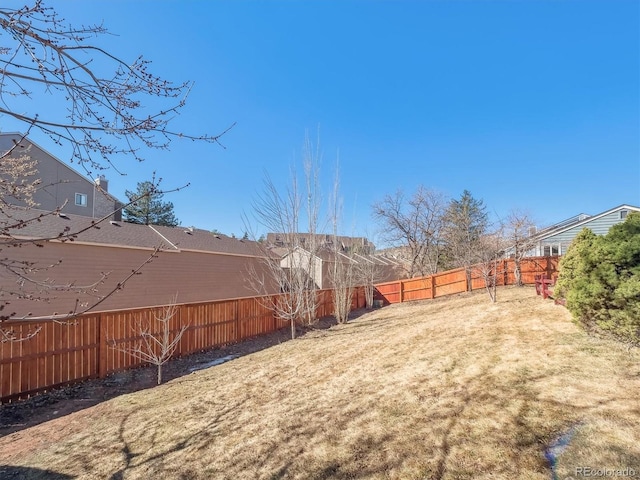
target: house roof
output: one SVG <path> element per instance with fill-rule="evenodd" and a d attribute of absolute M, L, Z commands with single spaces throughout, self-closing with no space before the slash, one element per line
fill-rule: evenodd
<path fill-rule="evenodd" d="M 209 252 L 223 254 L 243 255 L 254 256 L 264 256 L 264 253 L 259 244 L 253 241 L 234 238 L 221 234 L 213 233 L 209 231 L 190 227 L 171 227 L 154 225 L 150 227 L 177 249 L 186 251 Z"/>
<path fill-rule="evenodd" d="M 316 245 L 321 246 L 332 246 L 335 239 L 340 247 L 347 248 L 364 248 L 371 250 L 375 247 L 367 238 L 363 237 L 333 236 L 333 234 L 317 233 L 313 234 L 305 233 L 292 233 L 270 232 L 266 234 L 266 240 L 268 244 L 272 244 L 278 246 L 287 242 L 294 238 L 303 245 L 311 243 L 311 239 L 315 240 Z"/>
<path fill-rule="evenodd" d="M 623 204 L 596 215 L 589 216 L 585 214 L 581 214 L 551 226 L 533 236 L 535 239 L 540 241 L 550 237 L 558 235 L 568 230 L 581 227 L 617 211 L 626 210 L 630 210 L 640 212 L 640 207 L 632 206 L 633 205 Z"/>
<path fill-rule="evenodd" d="M 7 229 L 11 236 L 18 238 L 40 240 L 65 241 L 88 244 L 104 245 L 113 247 L 154 249 L 159 247 L 164 251 L 192 251 L 232 255 L 261 256 L 259 247 L 255 242 L 231 238 L 224 235 L 215 235 L 205 230 L 180 227 L 170 227 L 150 225 L 142 225 L 119 221 L 119 222 L 105 220 L 99 223 L 88 217 L 70 214 L 58 214 L 42 210 L 19 207 L 11 207 L 0 212 L 0 228 Z M 20 228 L 7 228 L 12 225 L 24 222 Z M 68 235 L 81 232 L 71 237 Z"/>
<path fill-rule="evenodd" d="M 173 246 L 167 244 L 153 231 L 147 227 L 123 222 L 105 221 L 98 223 L 96 219 L 84 216 L 46 211 L 32 208 L 19 207 L 3 208 L 0 214 L 0 227 L 13 237 L 24 239 L 63 241 L 135 248 L 143 248 L 152 249 L 162 245 L 164 250 L 176 250 Z M 8 227 L 23 222 L 20 227 L 12 228 Z M 69 236 L 77 232 L 82 232 L 77 235 Z"/>

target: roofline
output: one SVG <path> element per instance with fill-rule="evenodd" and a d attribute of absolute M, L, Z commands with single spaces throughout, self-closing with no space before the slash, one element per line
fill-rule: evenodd
<path fill-rule="evenodd" d="M 159 247 L 159 252 L 168 253 L 180 253 L 185 252 L 215 255 L 229 256 L 250 258 L 263 259 L 268 259 L 268 257 L 261 255 L 255 255 L 239 253 L 183 248 L 179 248 L 171 244 L 171 248 L 163 248 L 163 244 L 154 247 L 146 246 L 125 245 L 116 243 L 102 243 L 78 240 L 60 240 L 55 238 L 47 239 L 43 239 L 36 237 L 22 236 L 4 237 L 0 236 L 0 238 L 14 238 L 18 240 L 33 241 L 39 241 L 60 244 L 91 246 L 95 246 L 99 247 L 138 250 L 153 251 Z"/>
<path fill-rule="evenodd" d="M 5 133 L 0 133 L 0 136 L 7 136 L 16 135 L 22 138 L 27 141 L 47 155 L 52 158 L 56 161 L 61 165 L 65 167 L 91 184 L 94 188 L 98 188 L 103 193 L 113 198 L 113 200 L 119 203 L 124 205 L 124 202 L 117 198 L 111 193 L 103 189 L 99 188 L 95 181 L 90 180 L 88 174 L 83 174 L 77 170 L 73 167 L 69 165 L 40 145 L 24 134 L 17 132 L 7 132 Z"/>
<path fill-rule="evenodd" d="M 536 238 L 537 241 L 541 241 L 551 236 L 554 236 L 561 233 L 574 228 L 580 227 L 580 226 L 614 212 L 618 210 L 626 209 L 633 210 L 640 213 L 640 207 L 636 207 L 631 205 L 623 204 L 618 206 L 596 215 L 591 216 L 584 220 L 561 229 L 552 231 L 541 235 Z"/>
<path fill-rule="evenodd" d="M 260 259 L 265 259 L 269 260 L 270 258 L 268 256 L 255 254 L 257 255 L 246 254 L 240 253 L 226 252 L 207 250 L 203 250 L 187 248 L 178 248 L 177 251 L 180 252 L 185 252 L 206 254 L 215 255 L 231 256 L 240 257 Z"/>
<path fill-rule="evenodd" d="M 375 262 L 372 260 L 362 255 L 355 252 L 354 251 L 354 256 L 356 256 L 366 261 L 367 262 L 375 265 Z"/>
<path fill-rule="evenodd" d="M 168 242 L 169 246 L 170 245 L 177 250 L 178 250 L 178 247 L 172 242 L 163 235 L 156 229 L 151 225 L 147 225 L 147 226 L 163 239 Z"/>
<path fill-rule="evenodd" d="M 12 238 L 17 240 L 21 240 L 29 242 L 45 242 L 50 243 L 74 245 L 93 246 L 111 248 L 129 249 L 136 250 L 154 251 L 156 248 L 160 248 L 160 252 L 180 252 L 176 249 L 164 249 L 161 245 L 157 247 L 147 246 L 126 245 L 114 243 L 111 244 L 86 241 L 76 239 L 72 240 L 68 239 L 62 240 L 55 238 L 44 238 L 25 236 L 20 236 L 0 236 L 3 239 L 8 239 Z"/>

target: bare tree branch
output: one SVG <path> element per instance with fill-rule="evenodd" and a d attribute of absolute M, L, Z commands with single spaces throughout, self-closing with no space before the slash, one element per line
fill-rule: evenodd
<path fill-rule="evenodd" d="M 171 129 L 169 124 L 184 106 L 193 84 L 189 82 L 174 84 L 149 72 L 149 61 L 140 56 L 133 61 L 126 61 L 90 42 L 110 33 L 103 25 L 96 25 L 76 27 L 69 25 L 50 7 L 46 7 L 42 0 L 37 0 L 21 8 L 0 7 L 0 36 L 5 35 L 3 47 L 0 51 L 0 117 L 7 116 L 25 125 L 25 129 L 37 129 L 48 135 L 58 144 L 64 143 L 72 147 L 72 158 L 88 170 L 105 168 L 106 164 L 114 167 L 113 158 L 120 155 L 142 161 L 141 148 L 166 149 L 173 139 L 182 138 L 220 144 L 220 139 L 228 130 L 218 134 L 192 134 Z M 38 102 L 33 101 L 45 94 L 65 108 L 46 110 L 47 117 L 37 110 Z M 165 104 L 153 113 L 147 113 L 145 100 L 165 100 Z"/>
<path fill-rule="evenodd" d="M 175 295 L 170 304 L 164 307 L 161 315 L 153 314 L 156 326 L 150 321 L 146 323 L 139 319 L 134 333 L 140 338 L 131 346 L 120 346 L 113 340 L 108 342 L 111 348 L 128 354 L 146 363 L 148 363 L 157 367 L 157 383 L 159 386 L 162 382 L 162 366 L 170 360 L 174 353 L 183 335 L 188 329 L 189 325 L 182 325 L 179 330 L 172 334 L 171 330 L 170 321 L 176 314 L 178 310 L 176 303 L 177 297 Z"/>
<path fill-rule="evenodd" d="M 446 207 L 446 199 L 443 194 L 420 186 L 411 198 L 407 199 L 401 190 L 397 191 L 394 195 L 388 195 L 382 200 L 373 205 L 373 216 L 380 223 L 381 235 L 386 242 L 394 246 L 402 247 L 405 252 L 404 259 L 408 264 L 407 273 L 409 277 L 430 275 L 437 272 L 441 266 L 443 249 L 443 220 Z"/>
<path fill-rule="evenodd" d="M 320 208 L 319 166 L 320 156 L 318 145 L 314 146 L 307 135 L 303 148 L 304 177 L 305 193 L 299 191 L 297 175 L 293 171 L 290 186 L 282 195 L 270 177 L 265 176 L 263 192 L 256 195 L 252 203 L 254 218 L 261 227 L 275 234 L 276 245 L 263 244 L 264 254 L 264 266 L 269 275 L 268 279 L 255 273 L 250 273 L 251 283 L 257 294 L 269 302 L 277 317 L 290 322 L 292 338 L 296 336 L 296 323 L 305 323 L 309 325 L 316 323 L 317 291 L 322 273 L 322 265 L 317 255 L 319 250 L 318 231 Z M 275 296 L 268 296 L 274 283 L 282 294 Z M 245 218 L 246 230 L 252 231 L 249 220 Z M 306 219 L 306 229 L 302 226 Z"/>

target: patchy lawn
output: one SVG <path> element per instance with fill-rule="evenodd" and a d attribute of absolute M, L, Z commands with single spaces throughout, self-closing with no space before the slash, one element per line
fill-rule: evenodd
<path fill-rule="evenodd" d="M 550 479 L 552 458 L 558 478 L 580 478 L 585 469 L 632 469 L 640 477 L 640 353 L 613 342 L 587 336 L 573 324 L 566 310 L 536 296 L 532 288 L 498 290 L 498 303 L 493 306 L 482 292 L 389 307 L 368 313 L 346 325 L 309 333 L 303 337 L 174 380 L 162 386 L 118 397 L 89 408 L 0 438 L 0 472 L 20 478 L 188 478 L 271 479 L 277 478 L 518 479 Z M 562 434 L 561 444 L 549 450 Z"/>

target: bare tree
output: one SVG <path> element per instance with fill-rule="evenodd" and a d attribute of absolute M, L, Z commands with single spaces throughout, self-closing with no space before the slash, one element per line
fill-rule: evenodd
<path fill-rule="evenodd" d="M 355 283 L 363 287 L 364 288 L 366 309 L 369 309 L 373 308 L 375 289 L 375 284 L 380 280 L 380 275 L 381 265 L 377 263 L 370 257 L 366 255 L 361 255 L 356 252 L 354 255 L 354 259 L 358 262 L 355 266 Z"/>
<path fill-rule="evenodd" d="M 373 205 L 373 214 L 380 224 L 382 238 L 392 245 L 406 247 L 408 254 L 408 277 L 423 276 L 435 273 L 439 270 L 442 258 L 443 248 L 443 240 L 442 236 L 443 220 L 446 207 L 446 200 L 443 194 L 420 186 L 410 199 L 406 199 L 402 191 L 398 191 L 393 195 L 388 195 L 382 200 Z"/>
<path fill-rule="evenodd" d="M 484 285 L 492 303 L 497 302 L 497 292 L 498 276 L 506 272 L 501 270 L 503 264 L 501 257 L 505 244 L 502 228 L 500 228 L 496 231 L 482 236 L 475 243 L 475 247 L 473 256 L 474 264 L 471 268 L 471 272 L 479 275 L 483 280 Z"/>
<path fill-rule="evenodd" d="M 330 274 L 333 291 L 333 298 L 334 316 L 338 323 L 346 323 L 351 309 L 356 276 L 354 253 L 352 246 L 343 248 L 340 241 L 338 234 L 342 217 L 342 200 L 339 194 L 339 172 L 337 167 L 334 183 L 334 188 L 332 202 L 332 213 L 331 217 L 333 229 L 331 275 Z"/>
<path fill-rule="evenodd" d="M 172 332 L 170 322 L 177 313 L 176 296 L 169 305 L 163 307 L 161 315 L 153 314 L 153 321 L 138 320 L 135 330 L 135 334 L 138 338 L 132 346 L 120 346 L 113 339 L 108 343 L 111 347 L 157 367 L 157 385 L 162 384 L 162 368 L 172 357 L 183 335 L 188 329 L 188 325 L 182 325 L 177 331 Z"/>
<path fill-rule="evenodd" d="M 535 238 L 536 226 L 529 213 L 515 209 L 510 211 L 504 223 L 503 228 L 507 248 L 506 252 L 514 259 L 514 274 L 517 286 L 523 286 L 521 264 L 523 259 L 531 254 L 531 250 L 535 247 L 536 242 Z"/>
<path fill-rule="evenodd" d="M 278 317 L 290 323 L 292 339 L 296 337 L 296 323 L 314 324 L 316 320 L 317 298 L 317 290 L 322 274 L 321 262 L 318 256 L 320 243 L 317 235 L 320 211 L 319 163 L 320 153 L 318 144 L 314 145 L 307 134 L 303 147 L 304 179 L 304 190 L 300 191 L 298 179 L 294 169 L 291 176 L 291 184 L 282 195 L 270 176 L 265 178 L 263 191 L 255 197 L 252 203 L 254 218 L 261 227 L 275 234 L 276 246 L 260 243 L 264 251 L 263 259 L 267 272 L 266 276 L 255 271 L 249 273 L 254 290 L 265 298 Z M 282 295 L 268 296 L 272 291 L 274 284 Z M 249 220 L 245 217 L 246 231 L 254 231 Z"/>
<path fill-rule="evenodd" d="M 333 255 L 333 259 L 331 267 L 331 280 L 333 291 L 333 298 L 334 316 L 338 323 L 346 323 L 352 306 L 354 290 L 356 283 L 356 263 L 351 252 L 346 252 L 342 253 L 339 248 L 335 248 Z"/>
<path fill-rule="evenodd" d="M 149 60 L 139 57 L 131 61 L 123 59 L 99 46 L 99 40 L 110 33 L 101 25 L 71 26 L 41 0 L 34 0 L 22 8 L 0 7 L 0 118 L 23 126 L 24 136 L 34 131 L 41 131 L 56 144 L 70 147 L 70 160 L 82 166 L 88 174 L 93 169 L 113 168 L 120 173 L 115 163 L 118 158 L 142 160 L 145 149 L 167 149 L 173 139 L 182 138 L 219 144 L 221 134 L 193 134 L 173 129 L 169 123 L 184 108 L 192 84 L 188 82 L 175 84 L 149 72 Z M 73 283 L 62 285 L 36 281 L 36 275 L 54 266 L 15 259 L 11 249 L 29 244 L 44 247 L 49 240 L 71 241 L 86 229 L 95 228 L 109 216 L 87 222 L 87 227 L 76 231 L 53 232 L 45 237 L 23 239 L 18 233 L 26 227 L 41 222 L 43 215 L 58 215 L 64 204 L 49 212 L 29 212 L 35 205 L 32 199 L 34 190 L 42 186 L 43 179 L 38 177 L 37 168 L 27 153 L 16 154 L 16 145 L 0 152 L 0 250 L 4 251 L 0 270 L 18 286 L 14 292 L 2 292 L 9 296 L 16 295 L 44 302 L 51 291 L 66 289 L 91 294 L 107 273 L 96 275 L 95 283 L 79 287 Z M 87 311 L 103 301 L 102 297 L 86 306 L 70 306 L 68 317 Z M 4 341 L 17 341 L 10 328 L 2 329 Z M 28 315 L 3 311 L 0 320 Z M 27 214 L 17 211 L 13 205 L 16 201 L 26 206 Z M 45 97 L 59 108 L 43 108 Z M 124 279 L 117 283 L 116 291 L 124 285 Z M 133 269 L 134 274 L 140 273 L 140 266 Z M 9 303 L 3 300 L 0 310 Z M 25 293 L 30 285 L 35 289 Z"/>

